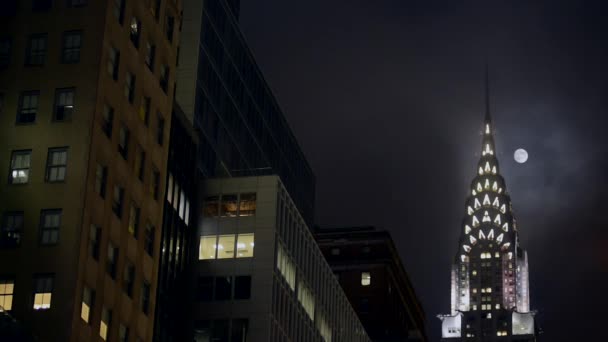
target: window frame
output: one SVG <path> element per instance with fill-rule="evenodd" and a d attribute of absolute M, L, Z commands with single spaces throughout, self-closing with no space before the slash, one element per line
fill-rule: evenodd
<path fill-rule="evenodd" d="M 34 274 L 34 283 L 32 299 L 32 304 L 33 309 L 37 311 L 48 310 L 52 308 L 52 297 L 54 289 L 54 285 L 55 275 L 51 273 L 47 273 L 43 274 Z M 42 306 L 36 307 L 36 297 L 39 293 L 42 297 Z M 48 306 L 44 308 L 44 304 L 45 295 L 48 295 Z"/>
<path fill-rule="evenodd" d="M 11 63 L 12 50 L 13 46 L 12 43 L 12 38 L 10 37 L 3 37 L 1 38 L 0 39 L 0 69 L 3 69 L 8 68 Z"/>
<path fill-rule="evenodd" d="M 29 67 L 34 66 L 45 66 L 48 50 L 48 33 L 36 33 L 28 36 L 25 58 L 25 66 Z M 34 51 L 32 44 L 34 40 L 39 40 L 44 43 L 44 47 L 41 50 L 38 46 Z"/>
<path fill-rule="evenodd" d="M 42 209 L 40 212 L 39 237 L 39 244 L 42 246 L 53 246 L 58 244 L 60 240 L 60 232 L 62 224 L 62 217 L 63 213 L 62 209 Z M 46 226 L 46 217 L 52 215 L 58 217 L 58 222 L 56 226 Z M 48 241 L 46 241 L 45 236 L 48 236 Z"/>
<path fill-rule="evenodd" d="M 6 248 L 9 247 L 19 247 L 21 243 L 22 236 L 24 229 L 24 211 L 7 211 L 3 213 L 2 220 L 0 230 L 0 247 Z M 10 217 L 12 219 L 13 225 L 10 226 L 10 231 L 8 223 Z M 17 218 L 20 218 L 20 224 L 15 224 Z M 9 234 L 15 235 L 17 237 L 8 237 Z"/>
<path fill-rule="evenodd" d="M 11 157 L 9 165 L 9 172 L 8 176 L 9 178 L 8 183 L 11 185 L 23 185 L 28 184 L 31 177 L 32 157 L 32 149 L 27 149 L 25 150 L 13 150 L 11 153 Z M 15 161 L 15 157 L 19 155 L 28 156 L 28 166 L 26 167 L 21 166 L 21 167 L 14 167 Z M 15 182 L 14 179 L 20 179 L 12 175 L 16 171 L 23 171 L 27 170 L 26 180 L 22 182 Z"/>
<path fill-rule="evenodd" d="M 70 31 L 64 31 L 62 35 L 61 60 L 61 64 L 76 64 L 80 62 L 80 57 L 82 48 L 83 38 L 83 30 L 72 30 Z M 68 46 L 68 38 L 74 38 L 77 37 L 78 44 Z M 73 0 L 67 0 L 70 1 L 75 1 Z M 73 44 L 74 40 L 71 41 Z M 83 0 L 81 1 L 87 1 Z"/>
<path fill-rule="evenodd" d="M 75 87 L 68 87 L 66 88 L 59 88 L 55 90 L 55 96 L 53 110 L 53 114 L 52 121 L 56 122 L 60 122 L 71 121 L 73 112 L 75 108 L 75 103 L 76 93 Z M 65 101 L 65 104 L 60 102 Z"/>
<path fill-rule="evenodd" d="M 47 160 L 45 174 L 45 181 L 48 183 L 64 183 L 66 182 L 68 163 L 68 153 L 69 147 L 55 147 L 53 148 L 49 148 L 47 154 Z M 61 153 L 65 153 L 65 160 L 64 164 L 52 164 L 53 162 L 52 158 L 54 153 Z M 58 178 L 54 180 L 51 179 L 50 174 L 53 169 L 59 169 L 63 168 L 63 178 L 61 179 Z"/>
<path fill-rule="evenodd" d="M 20 94 L 18 107 L 16 121 L 16 125 L 22 125 L 33 124 L 36 122 L 38 109 L 39 109 L 40 97 L 40 90 L 31 90 L 29 91 L 22 91 Z M 26 98 L 30 98 L 30 102 L 26 108 L 24 102 Z M 22 119 L 25 116 L 30 116 L 33 118 L 26 120 Z M 35 98 L 36 100 L 35 106 L 32 105 L 32 98 Z M 24 111 L 28 111 L 25 114 Z"/>

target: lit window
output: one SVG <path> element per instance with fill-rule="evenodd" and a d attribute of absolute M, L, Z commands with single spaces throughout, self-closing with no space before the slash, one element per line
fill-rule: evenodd
<path fill-rule="evenodd" d="M 242 258 L 253 257 L 254 249 L 254 233 L 248 234 L 237 234 L 237 258 Z"/>
<path fill-rule="evenodd" d="M 2 279 L 0 282 L 0 312 L 5 311 L 12 311 L 12 305 L 14 289 L 14 279 Z"/>
<path fill-rule="evenodd" d="M 477 275 L 477 271 L 475 270 L 473 270 L 472 273 L 473 276 L 476 276 Z M 476 289 L 475 290 L 476 292 Z"/>
<path fill-rule="evenodd" d="M 209 236 L 201 236 L 200 240 L 199 251 L 199 260 L 207 260 L 216 258 L 216 247 L 217 235 L 211 235 Z"/>
<path fill-rule="evenodd" d="M 89 323 L 92 309 L 94 304 L 95 295 L 95 291 L 86 286 L 83 289 L 83 294 L 81 308 L 81 317 L 84 322 Z"/>
<path fill-rule="evenodd" d="M 48 153 L 46 169 L 46 182 L 60 182 L 65 181 L 67 166 L 67 148 L 53 148 L 48 150 Z"/>
<path fill-rule="evenodd" d="M 474 213 L 474 211 L 472 207 L 470 206 L 468 206 L 467 211 L 468 215 L 470 215 Z"/>
<path fill-rule="evenodd" d="M 35 278 L 34 301 L 33 308 L 36 310 L 45 310 L 51 308 L 51 299 L 53 290 L 53 286 L 54 280 L 52 275 L 36 275 Z"/>
<path fill-rule="evenodd" d="M 500 253 L 499 252 L 495 252 L 495 258 L 499 258 L 500 257 Z"/>
<path fill-rule="evenodd" d="M 472 230 L 470 226 L 469 225 L 465 225 L 465 234 L 469 234 L 471 231 Z"/>
<path fill-rule="evenodd" d="M 210 196 L 205 199 L 204 204 L 204 216 L 207 217 L 217 217 L 219 214 L 219 196 Z"/>
<path fill-rule="evenodd" d="M 363 286 L 367 286 L 371 285 L 371 273 L 369 272 L 362 272 L 361 275 L 361 285 Z"/>
<path fill-rule="evenodd" d="M 217 247 L 218 252 L 217 253 L 217 259 L 221 259 L 234 258 L 235 254 L 235 235 L 232 234 L 228 235 L 219 235 Z"/>
<path fill-rule="evenodd" d="M 254 193 L 245 193 L 240 195 L 239 212 L 239 216 L 250 216 L 255 215 L 256 207 L 256 194 Z"/>
<path fill-rule="evenodd" d="M 472 291 L 473 294 L 476 294 L 477 292 L 477 288 L 473 288 Z"/>
<path fill-rule="evenodd" d="M 110 310 L 104 306 L 102 310 L 102 316 L 100 324 L 99 334 L 101 338 L 105 341 L 108 337 L 108 333 L 110 329 L 110 326 L 112 318 L 112 314 L 111 310 Z"/>
<path fill-rule="evenodd" d="M 2 225 L 0 231 L 0 246 L 5 247 L 15 247 L 19 245 L 21 240 L 21 236 L 23 229 L 24 217 L 24 213 L 21 211 L 17 212 L 8 212 L 3 215 Z"/>
<path fill-rule="evenodd" d="M 221 216 L 224 217 L 233 217 L 237 216 L 237 195 L 222 195 L 221 202 Z"/>
<path fill-rule="evenodd" d="M 139 46 L 139 41 L 141 33 L 141 21 L 136 18 L 137 17 L 132 17 L 130 25 L 130 39 L 133 44 L 136 48 Z"/>
<path fill-rule="evenodd" d="M 496 310 L 500 309 L 500 304 L 496 304 L 495 307 L 495 309 L 498 309 Z"/>
<path fill-rule="evenodd" d="M 30 167 L 31 161 L 31 150 L 24 151 L 14 151 L 12 152 L 10 169 L 9 174 L 9 183 L 14 184 L 24 184 L 29 182 Z"/>
<path fill-rule="evenodd" d="M 81 43 L 82 33 L 79 31 L 70 31 L 63 34 L 62 62 L 70 64 L 80 62 L 80 57 Z"/>
<path fill-rule="evenodd" d="M 59 209 L 52 210 L 41 210 L 40 233 L 40 243 L 43 245 L 47 245 L 56 244 L 58 241 L 61 222 L 61 217 L 62 211 Z"/>

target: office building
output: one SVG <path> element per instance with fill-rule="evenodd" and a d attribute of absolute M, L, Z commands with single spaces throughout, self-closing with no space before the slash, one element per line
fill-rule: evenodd
<path fill-rule="evenodd" d="M 501 176 L 494 141 L 494 130 L 490 114 L 488 82 L 486 73 L 486 109 L 483 131 L 481 155 L 477 166 L 476 175 L 471 183 L 469 195 L 465 203 L 465 216 L 462 223 L 460 239 L 451 274 L 451 314 L 438 316 L 442 321 L 442 341 L 536 341 L 534 314 L 530 309 L 528 262 L 527 252 L 521 247 L 518 236 L 518 230 L 504 178 Z"/>
<path fill-rule="evenodd" d="M 239 177 L 206 180 L 200 189 L 204 194 L 201 220 L 198 226 L 198 259 L 195 266 L 196 279 L 192 328 L 195 342 L 222 341 L 346 341 L 351 342 L 370 341 L 356 314 L 324 258 L 303 218 L 278 175 L 277 176 Z"/>
<path fill-rule="evenodd" d="M 418 299 L 389 232 L 375 229 L 374 227 L 345 227 L 328 229 L 324 228 L 315 230 L 315 238 L 321 250 L 362 323 L 371 340 L 375 342 L 428 341 L 425 329 L 425 314 Z"/>
<path fill-rule="evenodd" d="M 181 7 L 180 0 L 127 1 L 53 0 L 6 1 L 2 3 L 0 41 L 0 178 L 6 180 L 0 184 L 0 305 L 42 341 L 152 341 L 160 249 L 160 235 L 172 110 Z"/>

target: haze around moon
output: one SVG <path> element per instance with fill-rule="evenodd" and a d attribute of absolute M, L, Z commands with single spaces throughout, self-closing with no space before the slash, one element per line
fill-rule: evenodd
<path fill-rule="evenodd" d="M 518 163 L 522 164 L 526 162 L 528 159 L 528 154 L 526 150 L 522 148 L 518 148 L 514 153 L 514 160 Z"/>

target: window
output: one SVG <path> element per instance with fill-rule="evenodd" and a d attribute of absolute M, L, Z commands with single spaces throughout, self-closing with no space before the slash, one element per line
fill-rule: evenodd
<path fill-rule="evenodd" d="M 12 307 L 14 288 L 14 279 L 9 279 L 3 278 L 5 279 L 0 279 L 0 312 L 5 311 L 11 311 Z"/>
<path fill-rule="evenodd" d="M 151 290 L 150 284 L 146 281 L 142 282 L 142 287 L 140 295 L 140 308 L 143 313 L 147 315 L 149 313 L 150 299 L 150 288 Z"/>
<path fill-rule="evenodd" d="M 65 181 L 67 165 L 67 146 L 62 148 L 50 148 L 48 152 L 47 162 L 46 169 L 46 182 L 61 182 Z"/>
<path fill-rule="evenodd" d="M 169 68 L 168 66 L 163 64 L 160 68 L 160 74 L 159 83 L 162 90 L 163 90 L 166 94 L 168 90 L 169 78 Z"/>
<path fill-rule="evenodd" d="M 97 226 L 98 225 L 91 224 L 90 228 L 89 245 L 89 253 L 91 257 L 95 260 L 99 260 L 99 253 L 101 241 L 101 227 Z"/>
<path fill-rule="evenodd" d="M 360 301 L 360 312 L 364 313 L 368 313 L 370 310 L 369 299 L 367 298 L 361 298 Z"/>
<path fill-rule="evenodd" d="M 164 141 L 164 133 L 165 121 L 159 114 L 157 123 L 157 127 L 156 138 L 157 144 L 162 146 Z"/>
<path fill-rule="evenodd" d="M 110 242 L 108 245 L 107 264 L 106 270 L 112 279 L 115 279 L 118 260 L 118 248 L 116 247 Z"/>
<path fill-rule="evenodd" d="M 251 295 L 251 276 L 236 276 L 235 278 L 234 299 L 250 299 Z"/>
<path fill-rule="evenodd" d="M 31 150 L 24 151 L 13 151 L 11 158 L 11 165 L 9 173 L 9 184 L 24 184 L 29 182 L 30 167 L 31 161 Z"/>
<path fill-rule="evenodd" d="M 244 258 L 253 257 L 254 247 L 254 236 L 253 232 L 248 234 L 237 234 L 237 258 Z"/>
<path fill-rule="evenodd" d="M 198 279 L 196 295 L 198 300 L 206 302 L 211 301 L 213 297 L 213 287 L 214 277 L 199 277 Z"/>
<path fill-rule="evenodd" d="M 8 212 L 3 215 L 2 225 L 0 233 L 0 247 L 14 247 L 19 246 L 21 240 L 21 236 L 23 229 L 24 219 L 24 215 L 23 211 L 17 211 L 13 212 Z"/>
<path fill-rule="evenodd" d="M 125 1 L 126 0 L 113 0 L 114 3 L 113 12 L 114 15 L 119 24 L 122 25 L 124 21 Z"/>
<path fill-rule="evenodd" d="M 159 171 L 154 168 L 152 170 L 150 186 L 150 193 L 155 200 L 158 200 L 159 196 L 160 186 L 160 175 Z"/>
<path fill-rule="evenodd" d="M 147 254 L 151 256 L 153 255 L 154 248 L 155 232 L 155 227 L 148 222 L 146 226 L 145 236 L 144 243 L 144 248 Z"/>
<path fill-rule="evenodd" d="M 132 17 L 130 24 L 130 39 L 134 46 L 137 48 L 139 47 L 139 43 L 141 32 L 141 21 L 135 17 Z"/>
<path fill-rule="evenodd" d="M 232 287 L 232 277 L 215 277 L 215 295 L 214 299 L 218 301 L 229 300 L 231 299 Z"/>
<path fill-rule="evenodd" d="M 47 34 L 37 34 L 29 36 L 29 42 L 28 47 L 26 53 L 26 59 L 25 64 L 29 66 L 39 66 L 44 65 L 46 56 L 47 44 Z"/>
<path fill-rule="evenodd" d="M 100 325 L 99 332 L 100 337 L 105 341 L 108 337 L 108 331 L 109 333 L 112 317 L 112 311 L 106 307 L 104 306 L 102 309 L 102 313 Z"/>
<path fill-rule="evenodd" d="M 112 205 L 112 209 L 118 218 L 122 217 L 123 206 L 124 194 L 124 188 L 118 185 L 114 185 L 114 193 Z"/>
<path fill-rule="evenodd" d="M 218 259 L 234 258 L 235 254 L 235 235 L 219 235 L 218 243 L 217 248 L 218 249 L 217 258 Z"/>
<path fill-rule="evenodd" d="M 205 199 L 204 204 L 204 217 L 217 217 L 219 214 L 219 196 L 210 196 Z"/>
<path fill-rule="evenodd" d="M 126 294 L 130 297 L 132 298 L 133 294 L 133 290 L 135 281 L 135 267 L 131 262 L 127 261 L 125 264 L 125 266 L 123 278 L 123 289 Z"/>
<path fill-rule="evenodd" d="M 118 76 L 120 60 L 120 52 L 116 49 L 112 47 L 110 47 L 107 65 L 107 70 L 109 74 L 112 78 L 114 81 L 118 80 Z"/>
<path fill-rule="evenodd" d="M 135 77 L 132 73 L 128 72 L 127 71 L 126 77 L 124 90 L 124 94 L 127 99 L 128 99 L 129 103 L 133 103 L 135 95 Z"/>
<path fill-rule="evenodd" d="M 200 240 L 199 251 L 199 260 L 207 260 L 216 258 L 216 245 L 217 235 L 211 235 L 209 236 L 201 236 Z"/>
<path fill-rule="evenodd" d="M 140 106 L 139 117 L 142 122 L 147 126 L 149 123 L 149 118 L 151 106 L 151 98 L 149 97 L 143 97 Z"/>
<path fill-rule="evenodd" d="M 82 35 L 82 31 L 70 31 L 63 34 L 62 60 L 63 63 L 71 64 L 80 62 L 81 39 Z M 71 0 L 76 1 L 78 0 Z"/>
<path fill-rule="evenodd" d="M 38 275 L 34 276 L 34 301 L 33 308 L 36 310 L 43 310 L 50 309 L 51 305 L 51 299 L 53 290 L 54 282 L 54 276 L 46 274 L 47 275 Z"/>
<path fill-rule="evenodd" d="M 107 176 L 108 172 L 107 167 L 100 164 L 97 164 L 96 170 L 95 185 L 95 191 L 99 194 L 101 198 L 105 198 L 107 181 Z"/>
<path fill-rule="evenodd" d="M 81 7 L 86 5 L 87 4 L 87 0 L 68 0 L 68 7 Z"/>
<path fill-rule="evenodd" d="M 84 285 L 81 307 L 81 318 L 84 322 L 88 323 L 90 322 L 91 312 L 94 305 L 95 295 L 95 291 Z"/>
<path fill-rule="evenodd" d="M 36 12 L 39 11 L 49 11 L 52 7 L 52 0 L 33 0 L 32 3 L 32 10 Z"/>
<path fill-rule="evenodd" d="M 50 245 L 55 244 L 58 242 L 62 211 L 61 209 L 52 209 L 48 210 L 41 210 L 41 220 L 40 243 L 43 245 Z"/>
<path fill-rule="evenodd" d="M 147 41 L 146 46 L 145 62 L 150 71 L 154 72 L 155 54 L 156 50 L 156 46 L 153 44 Z"/>
<path fill-rule="evenodd" d="M 331 250 L 331 254 L 332 256 L 336 256 L 340 255 L 340 249 L 338 248 L 332 248 Z"/>
<path fill-rule="evenodd" d="M 239 216 L 250 216 L 255 215 L 256 207 L 256 194 L 254 193 L 245 193 L 240 195 L 239 212 Z"/>
<path fill-rule="evenodd" d="M 128 147 L 130 135 L 130 132 L 126 126 L 122 125 L 119 132 L 119 139 L 118 150 L 124 160 L 127 160 L 128 156 Z"/>
<path fill-rule="evenodd" d="M 232 324 L 231 331 L 232 329 L 231 338 L 231 342 L 249 341 L 248 336 L 248 327 L 249 319 L 232 319 Z M 331 340 L 325 339 L 326 342 Z"/>
<path fill-rule="evenodd" d="M 152 1 L 154 2 L 152 6 L 152 3 L 150 9 L 156 21 L 158 22 L 160 18 L 160 14 L 161 0 L 156 0 Z"/>
<path fill-rule="evenodd" d="M 74 88 L 67 88 L 63 89 L 57 89 L 55 96 L 55 104 L 53 116 L 53 120 L 58 121 L 63 121 L 71 119 L 72 114 L 74 109 L 74 96 L 75 92 Z"/>
<path fill-rule="evenodd" d="M 228 194 L 226 195 L 222 195 L 221 202 L 221 216 L 224 217 L 233 217 L 237 216 L 237 195 L 235 194 Z"/>
<path fill-rule="evenodd" d="M 172 42 L 174 33 L 175 18 L 173 16 L 167 15 L 166 17 L 165 26 L 165 30 L 166 36 L 169 42 Z"/>
<path fill-rule="evenodd" d="M 103 114 L 102 119 L 102 129 L 107 137 L 110 138 L 112 135 L 113 123 L 114 113 L 114 109 L 110 106 L 106 104 L 104 104 Z"/>
<path fill-rule="evenodd" d="M 125 326 L 125 325 L 121 323 L 119 327 L 119 342 L 127 342 L 128 340 L 129 332 L 129 328 Z"/>
<path fill-rule="evenodd" d="M 134 204 L 136 203 L 132 203 L 130 208 L 129 219 L 128 228 L 128 232 L 137 239 L 140 217 L 140 208 L 139 208 Z"/>
<path fill-rule="evenodd" d="M 10 64 L 11 48 L 12 42 L 10 38 L 0 38 L 0 69 L 4 69 L 5 68 Z"/>
<path fill-rule="evenodd" d="M 20 124 L 35 123 L 38 106 L 39 91 L 28 91 L 21 93 L 19 107 L 17 115 L 17 123 Z"/>
<path fill-rule="evenodd" d="M 362 272 L 361 275 L 361 285 L 363 286 L 367 286 L 371 285 L 371 276 L 370 272 Z"/>

